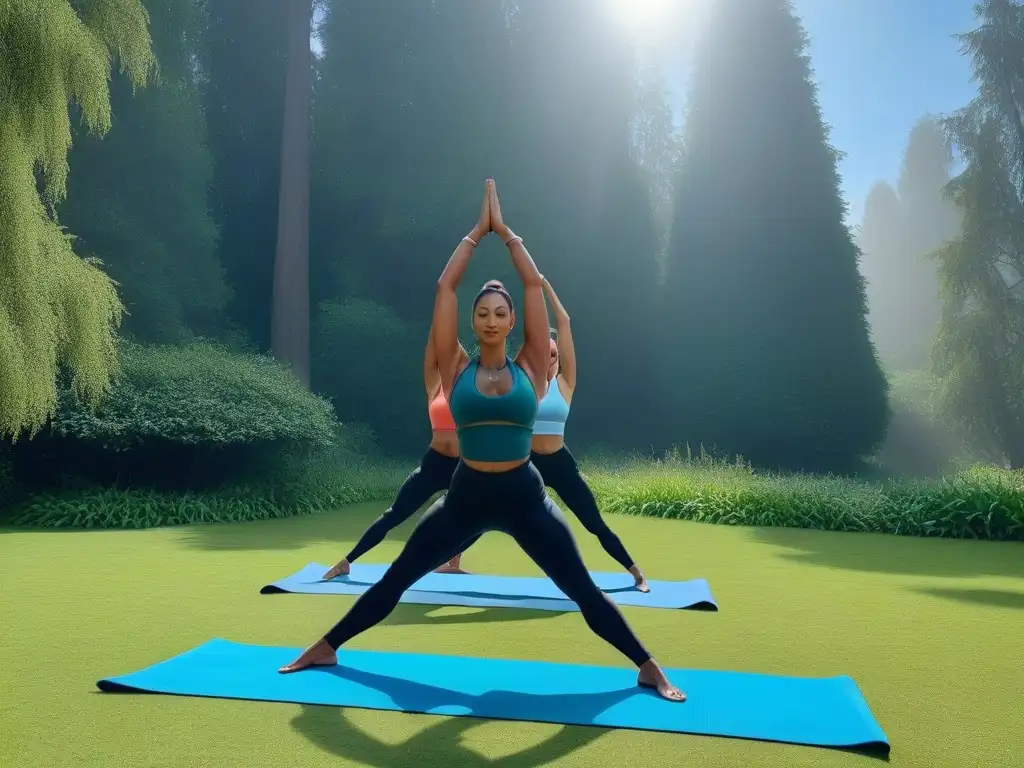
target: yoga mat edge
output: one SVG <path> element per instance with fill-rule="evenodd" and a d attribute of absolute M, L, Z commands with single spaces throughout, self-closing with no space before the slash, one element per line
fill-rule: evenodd
<path fill-rule="evenodd" d="M 489 607 L 514 607 L 544 610 L 574 611 L 579 609 L 548 578 L 488 575 L 484 574 L 441 574 L 431 573 L 419 580 L 403 595 L 401 602 L 410 603 Z M 617 604 L 638 607 L 697 610 L 716 612 L 718 608 L 705 579 L 696 579 L 680 582 L 650 580 L 651 592 L 643 593 L 632 587 L 632 577 L 627 574 L 591 572 L 593 579 Z M 383 575 L 389 565 L 383 564 L 354 564 L 350 575 L 325 581 L 320 577 L 330 567 L 317 563 L 310 563 L 294 574 L 262 587 L 259 594 L 311 594 L 360 595 Z"/>
<path fill-rule="evenodd" d="M 635 670 L 548 662 L 350 650 L 343 651 L 343 665 L 281 676 L 276 668 L 294 658 L 301 649 L 256 646 L 215 639 L 184 653 L 130 674 L 100 679 L 95 685 L 105 693 L 150 693 L 345 707 L 517 721 L 527 721 L 738 738 L 849 750 L 885 756 L 891 748 L 855 681 L 846 675 L 827 678 L 798 678 L 703 670 L 666 670 L 671 679 L 688 691 L 687 703 L 668 702 L 635 686 Z"/>

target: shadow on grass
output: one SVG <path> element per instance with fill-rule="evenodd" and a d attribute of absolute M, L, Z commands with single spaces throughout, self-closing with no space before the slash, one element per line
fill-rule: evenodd
<path fill-rule="evenodd" d="M 182 528 L 179 541 L 186 546 L 202 550 L 224 551 L 297 550 L 319 542 L 337 542 L 340 558 L 375 519 L 386 510 L 389 502 L 368 502 L 346 506 L 335 510 L 313 514 L 240 523 L 206 524 Z M 404 528 L 400 527 L 389 534 L 389 538 L 403 537 Z M 414 523 L 418 518 L 418 513 L 411 518 Z"/>
<path fill-rule="evenodd" d="M 293 727 L 313 743 L 339 757 L 379 768 L 428 765 L 530 767 L 547 764 L 593 742 L 609 729 L 591 726 L 578 727 L 566 726 L 540 744 L 501 758 L 488 758 L 462 745 L 461 738 L 473 725 L 492 718 L 478 718 L 474 713 L 496 706 L 529 714 L 529 721 L 558 724 L 569 713 L 585 722 L 637 694 L 636 686 L 599 693 L 536 695 L 494 690 L 476 696 L 440 687 L 341 666 L 317 669 L 317 673 L 337 676 L 384 693 L 398 707 L 407 712 L 453 707 L 465 710 L 465 715 L 440 721 L 397 745 L 383 743 L 367 734 L 346 719 L 343 710 L 302 704 L 302 711 L 292 722 Z M 871 749 L 842 749 L 888 762 L 888 749 L 876 743 Z"/>
<path fill-rule="evenodd" d="M 850 533 L 787 528 L 752 528 L 749 535 L 759 542 L 789 550 L 776 555 L 793 562 L 854 571 L 959 578 L 986 576 L 1000 576 L 1024 579 L 1024 544 L 1017 542 L 998 542 L 912 537 L 889 534 Z"/>
<path fill-rule="evenodd" d="M 383 621 L 381 625 L 394 626 L 403 626 L 426 625 L 430 626 L 489 623 L 498 623 L 547 619 L 562 616 L 569 612 L 559 611 L 531 610 L 512 608 L 497 608 L 457 607 L 430 605 L 401 604 Z M 432 616 L 434 611 L 457 611 Z"/>
<path fill-rule="evenodd" d="M 292 722 L 292 727 L 312 743 L 336 757 L 373 768 L 422 768 L 426 766 L 449 766 L 461 768 L 532 768 L 559 760 L 595 741 L 606 729 L 562 726 L 559 731 L 539 744 L 503 757 L 487 758 L 462 743 L 463 735 L 474 727 L 492 721 L 462 717 L 445 718 L 397 744 L 386 743 L 369 735 L 349 720 L 344 710 L 334 707 L 302 705 L 302 711 Z"/>
<path fill-rule="evenodd" d="M 1024 610 L 1024 593 L 1007 590 L 985 589 L 922 588 L 916 588 L 916 592 L 959 602 L 994 607 Z"/>

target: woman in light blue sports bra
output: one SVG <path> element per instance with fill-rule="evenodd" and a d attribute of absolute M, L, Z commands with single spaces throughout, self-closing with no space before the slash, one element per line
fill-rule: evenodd
<path fill-rule="evenodd" d="M 447 493 L 422 516 L 402 551 L 378 582 L 361 595 L 343 619 L 291 663 L 278 670 L 286 674 L 317 666 L 337 665 L 337 650 L 349 640 L 385 619 L 415 582 L 465 549 L 468 542 L 491 530 L 506 532 L 578 608 L 590 629 L 626 656 L 638 669 L 637 683 L 672 701 L 685 701 L 685 695 L 672 684 L 629 626 L 614 602 L 596 586 L 586 567 L 562 513 L 546 493 L 543 480 L 529 459 L 540 393 L 546 392 L 550 350 L 543 280 L 524 244 L 503 222 L 494 183 L 488 180 L 478 224 L 455 250 L 438 281 L 434 312 L 434 339 L 443 390 L 449 394 L 449 403 L 456 429 L 461 457 Z M 506 341 L 516 319 L 512 298 L 500 282 L 487 282 L 473 301 L 473 327 L 482 351 L 476 359 L 466 359 L 459 349 L 457 288 L 478 241 L 492 230 L 502 236 L 524 285 L 524 348 L 514 362 L 507 356 Z"/>
<path fill-rule="evenodd" d="M 645 592 L 649 590 L 644 574 L 627 551 L 619 538 L 609 527 L 602 517 L 593 494 L 580 473 L 576 460 L 565 444 L 564 433 L 576 384 L 576 360 L 569 316 L 549 282 L 545 278 L 544 287 L 555 316 L 555 338 L 550 342 L 550 363 L 548 371 L 548 392 L 540 402 L 532 441 L 531 462 L 536 466 L 547 486 L 554 490 L 565 504 L 577 517 L 589 533 L 597 537 L 605 551 L 633 576 L 638 590 Z"/>

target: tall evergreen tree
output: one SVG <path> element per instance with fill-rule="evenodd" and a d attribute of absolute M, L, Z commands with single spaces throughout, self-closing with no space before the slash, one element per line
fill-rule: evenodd
<path fill-rule="evenodd" d="M 975 99 L 944 122 L 948 133 L 966 162 L 966 168 L 951 184 L 951 192 L 965 219 L 962 234 L 937 252 L 944 305 L 934 356 L 941 380 L 939 396 L 940 413 L 969 440 L 1002 455 L 1013 467 L 1024 467 L 1024 281 L 1024 103 L 1024 6 L 1010 0 L 984 0 L 975 7 L 981 25 L 975 30 L 961 36 L 964 53 L 971 57 L 979 92 Z"/>
<path fill-rule="evenodd" d="M 368 421 L 387 449 L 401 452 L 421 443 L 427 433 L 418 369 L 395 361 L 419 359 L 429 325 L 434 285 L 447 257 L 477 210 L 483 177 L 491 174 L 507 184 L 507 176 L 494 164 L 511 151 L 500 130 L 514 137 L 515 117 L 508 114 L 506 96 L 493 84 L 509 71 L 501 56 L 510 41 L 500 0 L 434 3 L 429 0 L 399 0 L 386 4 L 333 0 L 327 3 L 319 33 L 323 48 L 314 101 L 314 192 L 312 202 L 311 265 L 318 331 L 315 335 L 314 386 L 333 396 L 346 392 L 349 377 L 338 371 L 339 360 L 357 352 L 379 379 L 378 400 L 387 399 L 389 405 L 367 411 L 358 399 L 345 395 L 342 418 Z M 514 272 L 493 241 L 487 241 L 463 282 L 464 296 L 476 290 L 485 275 L 506 280 L 514 291 Z"/>
<path fill-rule="evenodd" d="M 940 126 L 933 118 L 925 117 L 916 123 L 910 134 L 896 190 L 885 184 L 876 185 L 870 193 L 858 239 L 862 253 L 861 270 L 866 280 L 870 320 L 875 344 L 883 361 L 892 369 L 920 369 L 926 366 L 941 306 L 936 266 L 928 255 L 957 234 L 960 214 L 944 193 L 950 179 L 951 153 Z"/>
<path fill-rule="evenodd" d="M 158 83 L 135 96 L 132 82 L 124 74 L 112 78 L 113 128 L 105 137 L 90 136 L 80 128 L 70 160 L 69 199 L 61 208 L 61 219 L 76 235 L 76 252 L 100 256 L 111 276 L 118 282 L 128 312 L 123 330 L 144 341 L 175 342 L 194 332 L 213 336 L 223 328 L 227 289 L 217 255 L 217 227 L 209 211 L 208 198 L 212 169 L 195 63 L 205 22 L 202 0 L 144 0 L 153 31 L 153 47 L 158 63 Z"/>
<path fill-rule="evenodd" d="M 203 82 L 203 99 L 207 121 L 209 146 L 215 164 L 211 198 L 213 213 L 220 230 L 218 253 L 232 296 L 228 314 L 260 348 L 269 349 L 281 153 L 282 116 L 285 88 L 286 34 L 289 3 L 278 0 L 205 0 L 209 20 L 199 61 Z"/>
<path fill-rule="evenodd" d="M 330 260 L 347 263 L 342 270 L 351 281 L 358 272 L 363 289 L 375 300 L 392 306 L 402 317 L 416 324 L 429 323 L 431 287 L 465 224 L 466 212 L 478 209 L 481 180 L 487 175 L 497 177 L 513 206 L 512 182 L 500 166 L 513 167 L 515 132 L 521 117 L 507 113 L 508 33 L 500 0 L 434 3 L 429 0 L 399 0 L 385 5 L 346 0 L 332 0 L 327 6 L 321 33 L 325 52 L 313 111 L 316 137 L 314 239 L 317 251 L 330 251 Z M 465 282 L 468 290 L 484 260 L 475 260 Z M 499 277 L 510 279 L 513 273 L 507 268 Z"/>
<path fill-rule="evenodd" d="M 83 260 L 73 252 L 69 238 L 51 215 L 66 195 L 71 128 L 69 102 L 79 105 L 83 121 L 97 134 L 109 130 L 111 120 L 108 81 L 114 56 L 136 87 L 145 84 L 154 63 L 146 13 L 138 0 L 9 0 L 0 5 L 0 38 L 3 50 L 0 65 L 0 239 L 0 435 L 13 436 L 40 428 L 54 412 L 58 367 L 67 365 L 78 393 L 95 403 L 108 387 L 116 365 L 114 334 L 123 309 L 113 284 L 94 262 Z"/>
<path fill-rule="evenodd" d="M 857 267 L 858 252 L 844 223 L 845 206 L 840 194 L 836 150 L 829 145 L 811 77 L 805 33 L 787 0 L 721 0 L 697 51 L 685 127 L 685 152 L 676 193 L 663 322 L 675 359 L 670 384 L 679 438 L 770 465 L 804 467 L 839 466 L 871 451 L 883 439 L 887 421 L 886 383 L 869 338 L 863 282 Z"/>

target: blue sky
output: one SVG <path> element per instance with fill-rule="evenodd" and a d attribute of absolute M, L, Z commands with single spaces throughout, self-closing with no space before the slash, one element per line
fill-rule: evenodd
<path fill-rule="evenodd" d="M 860 223 L 864 199 L 871 186 L 880 179 L 895 181 L 910 129 L 923 114 L 946 114 L 966 104 L 974 95 L 969 59 L 959 54 L 959 44 L 951 35 L 974 29 L 973 0 L 793 0 L 810 38 L 810 50 L 824 118 L 832 126 L 831 143 L 847 155 L 840 165 L 844 194 L 850 207 L 850 224 Z M 679 61 L 669 75 L 677 103 L 684 99 L 686 62 Z"/>

